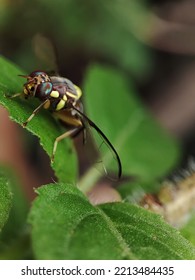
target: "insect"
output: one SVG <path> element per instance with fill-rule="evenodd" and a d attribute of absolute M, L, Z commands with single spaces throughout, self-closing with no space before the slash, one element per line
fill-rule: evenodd
<path fill-rule="evenodd" d="M 85 133 L 87 126 L 92 127 L 100 136 L 104 142 L 112 152 L 117 163 L 118 168 L 117 179 L 120 179 L 122 172 L 122 167 L 119 155 L 114 147 L 106 136 L 96 124 L 87 117 L 84 113 L 82 104 L 80 100 L 82 93 L 81 89 L 75 85 L 69 80 L 65 78 L 56 76 L 49 76 L 46 72 L 40 71 L 35 71 L 27 75 L 19 75 L 27 79 L 27 82 L 23 86 L 23 92 L 15 94 L 10 98 L 14 98 L 21 95 L 23 95 L 27 99 L 31 97 L 34 97 L 39 99 L 41 103 L 32 113 L 29 117 L 23 124 L 24 128 L 42 108 L 50 110 L 54 116 L 62 122 L 68 125 L 71 129 L 67 131 L 55 139 L 53 147 L 53 151 L 51 156 L 51 160 L 53 163 L 58 143 L 63 139 L 67 137 L 73 137 L 78 135 L 82 130 L 84 137 L 84 143 L 85 141 Z"/>

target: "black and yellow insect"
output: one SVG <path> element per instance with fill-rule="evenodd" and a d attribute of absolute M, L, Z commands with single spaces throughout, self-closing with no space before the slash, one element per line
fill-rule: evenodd
<path fill-rule="evenodd" d="M 42 71 L 35 71 L 30 74 L 26 76 L 19 75 L 27 79 L 27 82 L 24 84 L 22 93 L 18 93 L 12 96 L 12 98 L 23 94 L 26 99 L 30 97 L 35 97 L 39 99 L 41 103 L 32 113 L 29 117 L 23 124 L 25 127 L 40 110 L 42 108 L 49 109 L 59 120 L 68 125 L 71 129 L 67 131 L 55 139 L 51 160 L 54 161 L 54 157 L 57 149 L 58 142 L 67 137 L 71 137 L 78 135 L 81 131 L 85 131 L 87 124 L 96 130 L 96 131 L 112 152 L 114 156 L 118 166 L 118 170 L 117 179 L 121 178 L 122 171 L 122 167 L 119 155 L 109 140 L 96 124 L 89 119 L 83 112 L 83 107 L 80 98 L 82 94 L 81 89 L 75 85 L 69 80 L 65 78 L 56 76 L 50 76 L 46 73 Z"/>

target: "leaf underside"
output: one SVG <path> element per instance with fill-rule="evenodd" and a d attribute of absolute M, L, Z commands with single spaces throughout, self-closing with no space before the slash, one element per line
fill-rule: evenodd
<path fill-rule="evenodd" d="M 0 233 L 9 216 L 9 213 L 11 209 L 12 203 L 12 194 L 10 185 L 10 181 L 5 175 L 1 169 L 0 172 Z"/>

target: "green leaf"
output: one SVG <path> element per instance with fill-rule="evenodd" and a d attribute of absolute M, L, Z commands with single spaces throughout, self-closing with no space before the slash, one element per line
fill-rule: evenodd
<path fill-rule="evenodd" d="M 0 259 L 23 259 L 27 257 L 29 258 L 30 251 L 29 246 L 29 234 L 27 230 L 27 226 L 26 221 L 27 215 L 29 208 L 27 201 L 27 199 L 18 183 L 16 178 L 11 170 L 2 167 L 0 173 L 0 181 L 3 182 L 5 187 L 8 188 L 8 195 L 9 201 L 11 195 L 11 202 L 8 203 L 9 209 L 5 214 L 8 216 L 5 224 L 1 232 L 0 239 Z M 4 212 L 2 208 L 6 200 L 1 192 L 0 199 L 0 213 L 3 215 Z M 1 198 L 3 201 L 2 203 Z"/>
<path fill-rule="evenodd" d="M 5 93 L 11 95 L 22 91 L 24 82 L 25 82 L 24 78 L 18 77 L 18 74 L 23 74 L 24 72 L 20 69 L 1 57 L 0 58 L 0 103 L 9 111 L 11 119 L 20 124 L 26 121 L 38 104 L 37 100 L 30 100 L 26 101 L 19 98 L 10 99 L 5 97 Z M 40 139 L 40 143 L 49 156 L 51 155 L 53 147 L 54 142 L 57 137 L 63 133 L 62 129 L 49 112 L 43 110 L 29 122 L 26 129 L 35 135 Z M 76 155 L 72 144 L 70 139 L 66 139 L 60 143 L 59 143 L 54 162 L 53 167 L 56 175 L 61 181 L 70 182 L 75 182 L 75 179 L 77 172 Z"/>
<path fill-rule="evenodd" d="M 195 259 L 195 252 L 192 246 L 174 229 L 164 222 L 160 216 L 146 211 L 143 209 L 127 203 L 113 203 L 101 205 L 97 207 L 92 206 L 87 199 L 74 185 L 52 184 L 38 189 L 38 196 L 34 202 L 29 218 L 32 228 L 32 239 L 35 256 L 39 259 Z"/>
<path fill-rule="evenodd" d="M 12 196 L 10 184 L 10 181 L 1 169 L 0 171 L 0 232 L 1 232 L 9 216 L 9 212 L 10 212 L 12 204 Z"/>
<path fill-rule="evenodd" d="M 107 136 L 118 152 L 122 162 L 123 170 L 123 175 L 134 175 L 142 180 L 149 181 L 164 175 L 175 164 L 179 154 L 178 144 L 159 126 L 143 106 L 136 95 L 136 92 L 129 77 L 128 79 L 120 73 L 110 68 L 93 65 L 88 71 L 85 80 L 84 87 L 86 110 L 89 116 L 100 128 Z M 112 168 L 112 160 L 109 167 Z"/>
<path fill-rule="evenodd" d="M 2 233 L 2 237 L 3 241 L 9 242 L 9 239 L 13 239 L 14 238 L 19 234 L 20 234 L 22 229 L 26 226 L 26 220 L 29 209 L 29 203 L 25 194 L 18 182 L 17 178 L 9 171 L 11 170 L 7 170 L 5 174 L 9 180 L 13 198 L 12 199 L 12 205 L 8 220 L 6 224 Z"/>
<path fill-rule="evenodd" d="M 180 229 L 182 235 L 188 240 L 195 246 L 195 214 L 194 212 L 192 216 L 186 225 L 182 227 L 181 231 Z"/>

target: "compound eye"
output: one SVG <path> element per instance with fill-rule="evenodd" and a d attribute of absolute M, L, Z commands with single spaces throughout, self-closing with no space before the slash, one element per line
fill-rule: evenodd
<path fill-rule="evenodd" d="M 40 84 L 39 84 L 36 89 L 36 94 L 35 96 L 39 98 L 40 100 L 44 99 L 43 100 L 48 98 L 51 92 L 53 87 L 51 82 L 45 82 Z"/>

